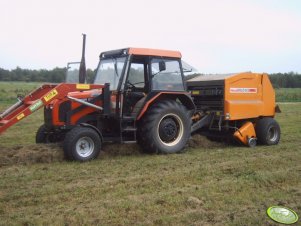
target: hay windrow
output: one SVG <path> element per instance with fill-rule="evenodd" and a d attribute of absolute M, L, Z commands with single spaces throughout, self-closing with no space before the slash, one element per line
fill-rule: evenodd
<path fill-rule="evenodd" d="M 49 163 L 66 161 L 64 157 L 63 151 L 61 145 L 57 144 L 33 144 L 31 145 L 17 145 L 12 147 L 8 147 L 0 146 L 0 167 L 13 165 L 17 164 L 21 164 L 26 165 L 36 163 Z M 136 155 L 141 153 L 139 145 L 133 144 L 122 145 L 120 144 L 107 144 L 103 146 L 101 153 L 98 158 L 106 158 L 110 157 L 115 156 Z"/>
<path fill-rule="evenodd" d="M 61 145 L 57 144 L 34 144 L 30 145 L 17 145 L 12 147 L 8 147 L 0 146 L 0 167 L 18 164 L 22 164 L 26 165 L 36 163 L 45 163 L 60 162 L 65 161 L 63 151 Z M 141 148 L 136 144 L 104 144 L 101 153 L 98 158 L 102 159 L 117 156 L 137 155 L 141 155 Z M 188 147 L 195 148 L 210 148 L 223 147 L 225 144 L 208 140 L 206 137 L 196 134 L 190 139 L 188 143 Z"/>
<path fill-rule="evenodd" d="M 47 163 L 63 161 L 64 157 L 63 158 L 63 153 L 58 145 L 54 144 L 32 144 L 34 145 L 19 146 L 21 145 L 11 147 L 9 148 L 0 146 L 0 166 L 4 166 L 18 164 L 44 163 Z"/>
<path fill-rule="evenodd" d="M 204 148 L 208 149 L 220 147 L 225 147 L 226 145 L 226 144 L 222 142 L 218 142 L 212 141 L 207 138 L 206 137 L 199 134 L 194 134 L 190 139 L 188 143 L 188 146 L 192 148 Z"/>

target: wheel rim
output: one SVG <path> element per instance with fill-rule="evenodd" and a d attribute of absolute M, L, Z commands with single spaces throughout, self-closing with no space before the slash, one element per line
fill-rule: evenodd
<path fill-rule="evenodd" d="M 160 120 L 158 124 L 157 132 L 159 137 L 159 139 L 164 145 L 169 146 L 173 146 L 179 143 L 179 142 L 183 136 L 184 128 L 183 123 L 179 116 L 171 113 L 163 116 Z"/>
<path fill-rule="evenodd" d="M 84 158 L 89 156 L 93 153 L 94 149 L 94 144 L 93 140 L 89 137 L 81 137 L 76 143 L 76 151 L 78 155 Z"/>
<path fill-rule="evenodd" d="M 269 141 L 274 142 L 278 139 L 278 132 L 276 128 L 277 127 L 272 126 L 272 128 L 271 126 L 268 132 L 268 136 L 267 136 Z"/>

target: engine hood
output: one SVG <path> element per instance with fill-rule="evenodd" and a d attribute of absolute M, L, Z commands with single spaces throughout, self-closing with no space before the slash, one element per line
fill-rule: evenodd
<path fill-rule="evenodd" d="M 94 89 L 92 90 L 82 91 L 70 92 L 69 91 L 68 96 L 73 97 L 78 99 L 82 99 L 91 98 L 98 96 L 101 94 L 102 94 L 102 89 Z"/>

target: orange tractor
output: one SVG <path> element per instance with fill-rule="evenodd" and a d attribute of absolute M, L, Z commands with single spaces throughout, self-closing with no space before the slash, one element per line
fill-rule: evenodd
<path fill-rule="evenodd" d="M 273 88 L 266 74 L 243 73 L 223 75 L 201 76 L 185 81 L 184 70 L 181 59 L 181 52 L 173 51 L 138 48 L 126 48 L 101 53 L 94 84 L 76 83 L 46 84 L 35 90 L 2 113 L 0 117 L 0 134 L 8 128 L 40 108 L 44 107 L 44 123 L 38 130 L 36 136 L 36 143 L 62 142 L 65 156 L 69 160 L 87 161 L 97 157 L 104 142 L 138 143 L 145 152 L 160 153 L 176 153 L 182 151 L 192 133 L 202 133 L 209 137 L 232 137 L 244 144 L 252 147 L 259 143 L 267 145 L 273 145 L 278 143 L 280 138 L 280 129 L 278 123 L 274 120 L 275 112 L 279 110 L 275 103 L 275 96 Z M 85 67 L 82 60 L 80 78 L 81 82 L 85 81 L 84 75 Z"/>

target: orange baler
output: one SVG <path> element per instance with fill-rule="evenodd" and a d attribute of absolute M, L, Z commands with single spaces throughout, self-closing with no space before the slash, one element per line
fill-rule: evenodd
<path fill-rule="evenodd" d="M 190 90 L 193 100 L 199 112 L 206 116 L 210 116 L 209 123 L 205 123 L 203 129 L 208 136 L 213 136 L 232 135 L 241 142 L 250 146 L 255 146 L 257 138 L 262 143 L 267 144 L 278 143 L 280 138 L 280 129 L 278 123 L 274 120 L 275 112 L 279 110 L 275 102 L 275 93 L 271 83 L 267 74 L 260 74 L 248 72 L 243 73 L 199 76 L 187 81 L 188 90 Z M 270 123 L 265 122 L 268 120 Z"/>

